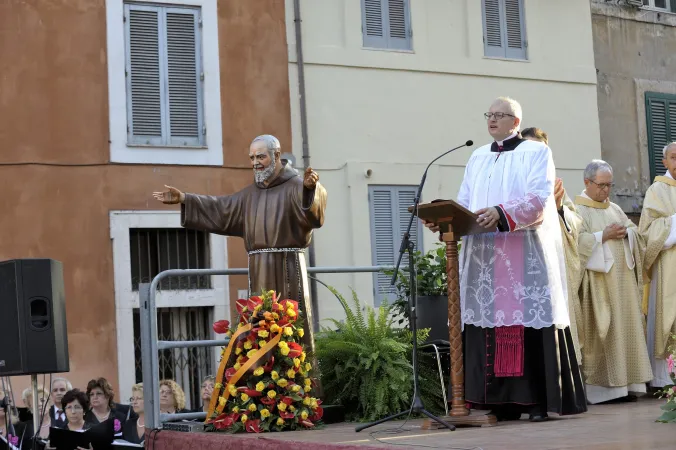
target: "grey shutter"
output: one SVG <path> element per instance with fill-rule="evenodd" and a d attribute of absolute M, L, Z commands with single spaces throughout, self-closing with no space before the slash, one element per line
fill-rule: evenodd
<path fill-rule="evenodd" d="M 126 19 L 125 23 L 126 39 L 126 66 L 128 133 L 128 142 L 137 144 L 162 145 L 163 128 L 162 113 L 162 93 L 164 89 L 161 73 L 160 52 L 160 14 L 157 8 L 134 5 L 126 5 Z"/>
<path fill-rule="evenodd" d="M 364 47 L 383 48 L 387 48 L 387 38 L 383 14 L 384 10 L 383 5 L 383 0 L 362 0 L 362 12 L 363 34 L 363 43 Z"/>
<path fill-rule="evenodd" d="M 412 50 L 410 26 L 410 17 L 409 0 L 387 0 L 387 19 L 388 41 L 388 48 L 403 50 Z"/>
<path fill-rule="evenodd" d="M 168 116 L 169 144 L 180 146 L 198 146 L 203 144 L 203 121 L 201 97 L 202 90 L 199 37 L 199 11 L 176 8 L 166 8 L 166 48 L 168 100 Z"/>
<path fill-rule="evenodd" d="M 369 193 L 371 232 L 372 260 L 373 265 L 396 265 L 400 245 L 403 234 L 406 230 L 410 216 L 408 209 L 413 203 L 417 187 L 409 186 L 369 186 Z M 391 277 L 382 273 L 376 273 L 373 280 L 374 284 L 374 304 L 379 305 L 383 299 L 387 299 L 390 304 L 395 298 L 395 289 L 390 285 Z M 416 250 L 422 250 L 422 237 L 420 221 L 415 220 L 411 232 L 411 238 L 416 244 Z M 409 259 L 405 256 L 400 267 L 406 267 Z"/>
<path fill-rule="evenodd" d="M 658 175 L 664 175 L 666 168 L 662 163 L 663 157 L 663 148 L 669 142 L 676 141 L 676 95 L 654 93 L 648 92 L 646 95 L 646 105 L 649 151 L 649 157 L 651 181 Z"/>
<path fill-rule="evenodd" d="M 669 0 L 670 2 L 670 11 L 676 13 L 676 0 Z"/>
<path fill-rule="evenodd" d="M 523 0 L 504 0 L 505 33 L 506 49 L 506 58 L 517 59 L 526 59 L 526 49 L 525 32 L 523 8 Z"/>
<path fill-rule="evenodd" d="M 483 0 L 482 4 L 483 8 L 484 42 L 484 48 L 485 56 L 492 57 L 505 57 L 505 51 L 503 41 L 503 34 L 501 16 L 500 0 Z"/>

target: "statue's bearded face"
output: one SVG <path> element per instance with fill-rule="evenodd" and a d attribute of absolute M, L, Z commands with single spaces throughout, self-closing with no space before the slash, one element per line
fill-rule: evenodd
<path fill-rule="evenodd" d="M 274 175 L 276 167 L 276 156 L 275 152 L 268 149 L 264 142 L 255 142 L 250 149 L 249 155 L 254 173 L 254 181 L 258 184 L 264 183 L 270 179 Z"/>

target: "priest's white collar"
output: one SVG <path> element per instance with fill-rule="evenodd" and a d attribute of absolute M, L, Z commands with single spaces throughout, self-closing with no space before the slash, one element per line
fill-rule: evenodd
<path fill-rule="evenodd" d="M 664 176 L 671 179 L 674 179 L 669 170 L 667 170 Z"/>
<path fill-rule="evenodd" d="M 596 201 L 592 199 L 592 198 L 587 195 L 586 190 L 583 190 L 581 194 L 581 197 L 585 198 L 589 200 L 594 201 Z M 596 202 L 599 203 L 607 203 L 609 202 L 609 198 L 607 198 L 602 202 Z"/>
<path fill-rule="evenodd" d="M 503 144 L 504 142 L 517 136 L 518 134 L 518 130 L 503 140 L 495 142 L 499 145 L 497 146 L 502 146 L 505 144 Z"/>

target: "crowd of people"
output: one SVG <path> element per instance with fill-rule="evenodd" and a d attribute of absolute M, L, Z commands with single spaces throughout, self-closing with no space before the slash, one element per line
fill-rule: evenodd
<path fill-rule="evenodd" d="M 144 395 L 142 382 L 132 387 L 132 395 L 128 403 L 118 402 L 111 384 L 104 378 L 91 379 L 84 390 L 74 388 L 69 380 L 60 377 L 52 379 L 49 392 L 42 385 L 38 389 L 38 411 L 40 427 L 36 432 L 33 423 L 33 392 L 31 388 L 24 389 L 21 396 L 23 407 L 17 406 L 13 393 L 8 389 L 0 391 L 0 450 L 31 450 L 35 449 L 50 450 L 50 431 L 54 428 L 67 429 L 73 431 L 84 431 L 94 426 L 112 419 L 116 440 L 134 444 L 143 444 L 145 435 Z M 214 376 L 206 376 L 202 382 L 200 404 L 195 406 L 193 410 L 186 409 L 185 393 L 174 380 L 161 380 L 160 385 L 160 410 L 164 413 L 202 412 L 207 410 L 215 382 Z"/>

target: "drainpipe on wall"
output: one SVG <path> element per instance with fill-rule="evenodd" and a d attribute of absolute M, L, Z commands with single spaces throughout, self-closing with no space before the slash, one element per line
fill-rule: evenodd
<path fill-rule="evenodd" d="M 300 7 L 300 0 L 294 0 L 294 20 L 295 30 L 296 52 L 299 95 L 302 144 L 302 150 L 303 166 L 304 170 L 310 167 L 310 157 L 307 126 L 307 113 L 303 55 Z M 318 314 L 319 310 L 317 288 L 317 282 L 314 278 L 310 280 L 310 292 L 312 309 L 313 313 L 312 320 L 312 326 L 315 331 L 319 331 L 319 323 Z M 309 265 L 312 267 L 316 266 L 316 261 L 314 239 L 310 242 L 309 251 Z"/>

